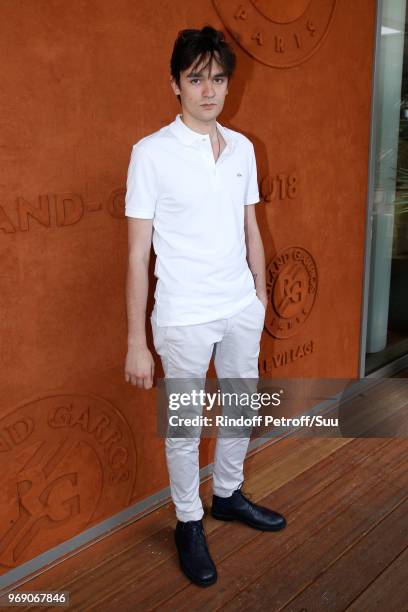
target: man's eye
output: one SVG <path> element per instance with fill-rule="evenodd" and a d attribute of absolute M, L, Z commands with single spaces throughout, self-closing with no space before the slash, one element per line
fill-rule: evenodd
<path fill-rule="evenodd" d="M 191 83 L 197 82 L 200 80 L 197 78 L 193 79 L 190 80 Z"/>
<path fill-rule="evenodd" d="M 220 83 L 223 83 L 224 81 L 225 80 L 221 77 L 214 79 Z"/>

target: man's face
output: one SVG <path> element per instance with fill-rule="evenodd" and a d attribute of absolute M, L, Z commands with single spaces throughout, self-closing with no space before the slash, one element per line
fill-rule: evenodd
<path fill-rule="evenodd" d="M 228 92 L 228 77 L 226 76 L 222 67 L 214 58 L 211 64 L 204 69 L 203 67 L 208 60 L 208 57 L 194 71 L 190 68 L 180 72 L 180 86 L 179 88 L 172 77 L 171 81 L 171 85 L 176 95 L 179 94 L 183 111 L 188 113 L 197 120 L 204 121 L 210 121 L 214 119 L 219 115 L 223 108 L 225 97 Z"/>

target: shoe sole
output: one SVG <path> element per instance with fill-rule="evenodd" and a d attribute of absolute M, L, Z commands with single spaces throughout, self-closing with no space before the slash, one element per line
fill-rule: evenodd
<path fill-rule="evenodd" d="M 226 515 L 219 515 L 215 513 L 211 512 L 211 516 L 216 519 L 228 522 L 231 521 L 237 520 L 253 528 L 263 531 L 279 531 L 286 527 L 286 523 L 281 526 L 277 526 L 263 527 L 257 524 L 249 522 L 249 521 Z"/>

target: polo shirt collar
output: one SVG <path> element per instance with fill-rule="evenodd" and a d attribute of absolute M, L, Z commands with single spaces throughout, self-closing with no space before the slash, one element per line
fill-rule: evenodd
<path fill-rule="evenodd" d="M 198 145 L 205 135 L 197 132 L 188 127 L 181 118 L 181 114 L 179 113 L 171 124 L 171 129 L 175 136 L 181 140 L 185 145 Z M 231 151 L 235 147 L 236 143 L 236 138 L 231 134 L 227 134 L 225 128 L 221 124 L 216 121 L 216 125 L 223 137 L 228 147 Z"/>

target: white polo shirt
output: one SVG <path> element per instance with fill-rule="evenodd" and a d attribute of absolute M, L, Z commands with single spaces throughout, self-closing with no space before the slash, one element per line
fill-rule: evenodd
<path fill-rule="evenodd" d="M 259 202 L 256 161 L 252 142 L 241 133 L 216 123 L 226 143 L 226 147 L 215 162 L 209 135 L 196 132 L 185 125 L 179 113 L 172 123 L 141 139 L 133 146 L 128 171 L 125 204 L 125 216 L 137 218 L 153 219 L 153 247 L 156 254 L 155 275 L 157 279 L 153 315 L 158 326 L 197 324 L 231 316 L 250 304 L 256 294 L 253 277 L 247 263 L 244 224 L 244 206 Z"/>

